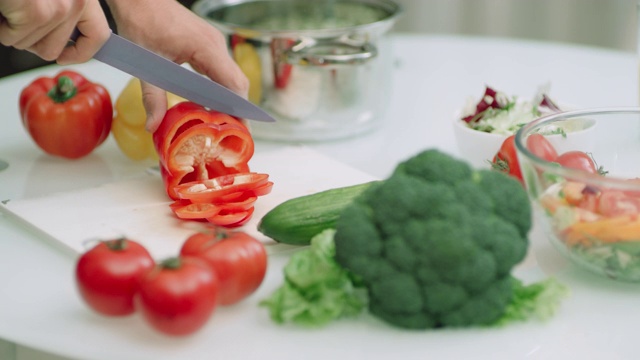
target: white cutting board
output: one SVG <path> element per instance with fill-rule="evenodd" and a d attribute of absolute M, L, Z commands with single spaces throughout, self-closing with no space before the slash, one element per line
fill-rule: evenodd
<path fill-rule="evenodd" d="M 76 254 L 84 252 L 98 240 L 125 236 L 144 245 L 156 260 L 178 255 L 179 249 L 186 237 L 203 228 L 205 223 L 176 219 L 169 207 L 170 201 L 164 191 L 164 186 L 158 174 L 147 174 L 137 179 L 111 183 L 97 187 L 68 192 L 59 193 L 37 198 L 11 200 L 0 206 L 1 210 L 13 215 L 41 232 L 44 238 L 71 250 Z M 257 231 L 257 223 L 269 210 L 288 199 L 332 188 L 352 185 L 374 180 L 372 176 L 323 155 L 308 148 L 292 146 L 270 152 L 256 153 L 250 163 L 251 171 L 267 173 L 275 184 L 271 193 L 258 199 L 252 219 L 240 229 L 248 232 L 265 242 L 272 241 Z"/>

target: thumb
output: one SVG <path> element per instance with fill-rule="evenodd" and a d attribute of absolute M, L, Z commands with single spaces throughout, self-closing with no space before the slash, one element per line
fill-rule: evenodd
<path fill-rule="evenodd" d="M 167 110 L 167 97 L 165 91 L 157 87 L 143 81 L 141 81 L 142 97 L 143 104 L 147 115 L 146 124 L 145 126 L 147 131 L 151 133 L 155 132 L 159 126 Z"/>

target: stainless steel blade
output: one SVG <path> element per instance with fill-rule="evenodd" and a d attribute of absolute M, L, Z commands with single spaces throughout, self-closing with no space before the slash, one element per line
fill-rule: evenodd
<path fill-rule="evenodd" d="M 179 65 L 115 34 L 111 34 L 110 38 L 93 57 L 102 62 L 158 87 L 206 107 L 244 119 L 271 122 L 276 120 L 259 107 L 223 86 L 205 77 Z"/>

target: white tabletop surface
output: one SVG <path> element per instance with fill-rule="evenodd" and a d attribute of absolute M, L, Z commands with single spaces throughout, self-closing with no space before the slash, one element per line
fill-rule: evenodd
<path fill-rule="evenodd" d="M 201 332 L 186 338 L 168 338 L 151 331 L 137 315 L 126 319 L 101 318 L 86 309 L 75 291 L 72 275 L 75 258 L 44 241 L 39 235 L 13 219 L 0 215 L 0 340 L 36 350 L 38 360 L 47 357 L 89 359 L 162 359 L 267 358 L 271 359 L 358 358 L 489 358 L 493 359 L 538 358 L 628 359 L 637 358 L 637 325 L 640 321 L 637 305 L 640 298 L 640 286 L 615 283 L 582 272 L 567 264 L 546 241 L 537 228 L 531 234 L 532 247 L 527 265 L 518 271 L 525 276 L 538 277 L 554 275 L 568 286 L 572 293 L 553 320 L 547 323 L 516 324 L 503 329 L 476 329 L 411 332 L 392 328 L 369 317 L 339 322 L 322 329 L 309 330 L 272 324 L 265 310 L 257 308 L 256 303 L 281 281 L 280 269 L 286 260 L 286 253 L 273 256 L 264 289 L 237 306 L 219 310 Z M 393 34 L 392 38 L 394 63 L 392 88 L 384 90 L 391 98 L 382 128 L 370 134 L 348 140 L 307 145 L 318 152 L 379 178 L 386 177 L 397 163 L 425 148 L 434 147 L 457 155 L 452 126 L 452 114 L 471 96 L 479 96 L 487 85 L 521 97 L 532 96 L 540 84 L 550 82 L 552 98 L 582 107 L 635 106 L 638 102 L 638 63 L 636 54 L 558 44 L 495 39 Z M 18 112 L 19 91 L 39 74 L 53 75 L 60 69 L 55 66 L 0 79 L 0 158 L 9 161 L 10 167 L 0 173 L 0 200 L 27 198 L 103 184 L 136 176 L 151 164 L 132 162 L 120 153 L 112 138 L 86 159 L 70 162 L 46 156 L 33 144 L 21 124 Z M 72 67 L 106 86 L 115 98 L 130 77 L 100 63 L 92 62 Z M 284 145 L 257 141 L 257 152 L 278 148 Z"/>

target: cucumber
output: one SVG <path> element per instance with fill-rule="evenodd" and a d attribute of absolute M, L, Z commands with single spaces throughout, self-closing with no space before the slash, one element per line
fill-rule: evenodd
<path fill-rule="evenodd" d="M 278 205 L 268 212 L 260 221 L 257 229 L 263 234 L 278 242 L 293 245 L 309 245 L 311 238 L 325 229 L 334 228 L 337 220 L 344 208 L 352 202 L 355 198 L 372 185 L 375 181 L 346 187 L 336 188 L 288 200 Z"/>

